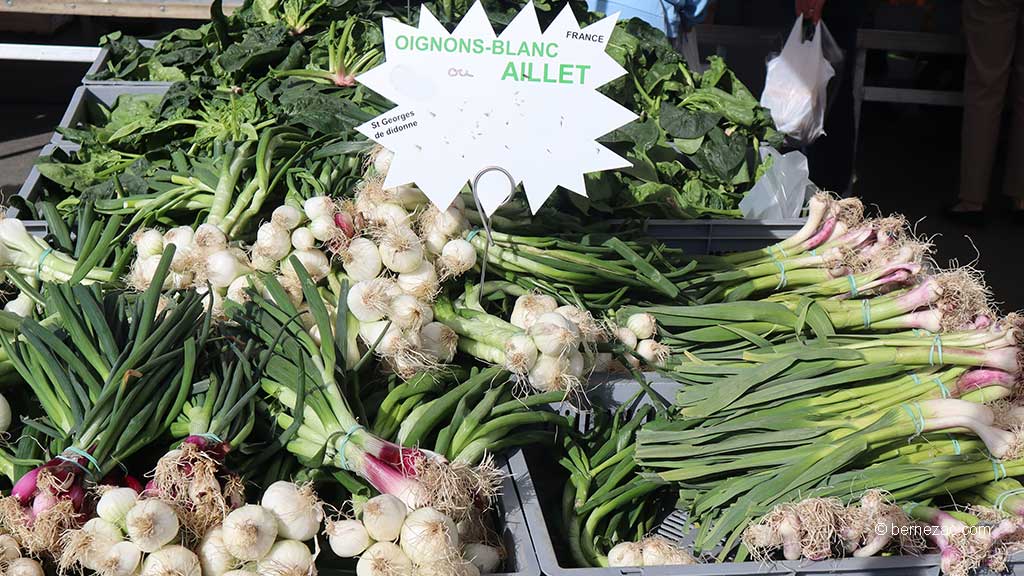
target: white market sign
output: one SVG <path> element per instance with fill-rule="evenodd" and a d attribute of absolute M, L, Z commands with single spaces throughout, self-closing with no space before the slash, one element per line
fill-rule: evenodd
<path fill-rule="evenodd" d="M 627 167 L 631 163 L 597 143 L 596 139 L 634 120 L 636 115 L 603 95 L 596 89 L 626 73 L 605 51 L 618 15 L 609 16 L 583 29 L 567 6 L 543 33 L 531 1 L 498 37 L 478 1 L 450 34 L 426 8 L 421 8 L 419 27 L 411 27 L 391 18 L 383 21 L 386 62 L 356 79 L 398 105 L 358 128 L 360 132 L 395 153 L 385 183 L 386 188 L 415 183 L 438 207 L 447 208 L 465 185 L 488 167 L 501 167 L 524 187 L 531 209 L 536 212 L 558 185 L 585 196 L 584 173 Z M 508 198 L 508 177 L 493 171 L 480 181 L 479 197 L 489 216 Z"/>

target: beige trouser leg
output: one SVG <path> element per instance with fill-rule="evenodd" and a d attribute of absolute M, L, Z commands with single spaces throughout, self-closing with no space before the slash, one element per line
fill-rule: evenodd
<path fill-rule="evenodd" d="M 963 0 L 963 25 L 967 47 L 967 63 L 965 73 L 965 100 L 962 139 L 960 197 L 962 201 L 983 205 L 988 195 L 1004 104 L 1015 51 L 1019 48 L 1016 41 L 1021 12 L 1022 0 Z M 1011 159 L 1010 166 L 1024 161 Z"/>
<path fill-rule="evenodd" d="M 1012 111 L 1008 152 L 1003 190 L 1004 194 L 1024 202 L 1024 40 L 1021 35 L 1024 31 L 1024 10 L 1020 10 L 1017 22 L 1018 39 L 1013 62 L 1010 90 L 1006 100 Z"/>

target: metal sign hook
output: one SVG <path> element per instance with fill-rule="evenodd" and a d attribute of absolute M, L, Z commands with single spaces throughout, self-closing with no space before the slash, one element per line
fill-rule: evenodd
<path fill-rule="evenodd" d="M 479 171 L 471 182 L 471 190 L 473 198 L 485 232 L 486 243 L 484 253 L 481 264 L 481 271 L 480 284 L 482 285 L 485 279 L 490 248 L 492 243 L 492 235 L 489 216 L 485 213 L 480 200 L 478 191 L 479 183 L 483 176 L 491 172 L 499 172 L 507 177 L 510 185 L 510 191 L 503 204 L 509 200 L 515 192 L 516 187 L 516 183 L 514 178 L 508 170 L 498 166 L 488 166 Z"/>

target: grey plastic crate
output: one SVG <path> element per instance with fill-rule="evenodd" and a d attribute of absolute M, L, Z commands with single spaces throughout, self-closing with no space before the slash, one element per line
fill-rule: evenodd
<path fill-rule="evenodd" d="M 671 220 L 655 219 L 646 221 L 642 228 L 645 233 L 673 248 L 679 248 L 690 254 L 720 254 L 760 249 L 789 237 L 802 228 L 806 220 L 801 218 L 780 220 Z"/>
<path fill-rule="evenodd" d="M 30 204 L 34 202 L 38 199 L 43 187 L 45 180 L 35 165 L 33 166 L 18 192 L 17 196 L 21 198 L 23 202 Z M 60 144 L 48 144 L 41 149 L 40 157 L 49 156 L 57 152 L 73 153 L 79 149 L 78 145 L 71 143 L 64 143 Z M 19 217 L 20 211 L 17 206 L 11 206 L 6 213 L 6 217 Z"/>
<path fill-rule="evenodd" d="M 555 550 L 555 543 L 544 516 L 558 511 L 545 508 L 536 489 L 535 476 L 542 484 L 557 466 L 554 462 L 545 462 L 545 466 L 531 466 L 526 455 L 521 451 L 517 451 L 509 457 L 509 464 L 543 574 L 553 576 L 727 576 L 751 575 L 822 576 L 832 574 L 847 576 L 940 576 L 940 559 L 938 555 L 893 557 L 854 558 L 820 561 L 792 561 L 703 564 L 691 566 L 627 567 L 611 568 L 574 568 L 563 566 Z M 593 380 L 587 395 L 593 404 L 613 408 L 633 399 L 642 388 L 634 381 L 606 374 Z M 653 392 L 668 402 L 674 398 L 680 384 L 650 372 L 647 379 Z M 591 425 L 586 412 L 581 412 L 567 405 L 551 406 L 559 412 L 577 415 L 580 429 L 585 429 Z M 1009 573 L 1019 576 L 1024 576 L 1024 554 L 1018 554 L 1008 563 Z M 677 522 L 671 522 L 664 528 L 668 533 L 685 539 L 685 528 Z M 636 404 L 650 403 L 650 399 L 642 394 Z M 991 572 L 983 570 L 978 575 L 991 575 Z"/>
<path fill-rule="evenodd" d="M 109 47 L 103 47 L 81 81 L 83 85 L 94 86 L 114 86 L 119 85 L 142 86 L 169 86 L 171 82 L 140 81 L 124 80 L 120 79 L 106 80 L 89 80 L 90 76 L 101 71 L 106 67 L 110 57 Z M 157 40 L 140 40 L 140 44 L 147 48 L 151 48 L 156 44 Z"/>
<path fill-rule="evenodd" d="M 506 554 L 504 569 L 508 572 L 497 573 L 501 576 L 540 576 L 541 572 L 528 527 L 523 508 L 514 483 L 511 469 L 507 463 L 503 467 L 508 472 L 502 483 L 501 494 L 498 503 L 499 512 L 502 516 L 501 536 Z"/>
<path fill-rule="evenodd" d="M 96 107 L 101 104 L 109 108 L 113 106 L 119 96 L 127 94 L 164 94 L 169 90 L 170 84 L 158 85 L 137 85 L 135 84 L 101 85 L 85 85 L 76 89 L 68 106 L 58 126 L 62 128 L 75 127 L 89 122 Z M 58 144 L 74 144 L 66 140 L 55 131 L 51 143 Z"/>

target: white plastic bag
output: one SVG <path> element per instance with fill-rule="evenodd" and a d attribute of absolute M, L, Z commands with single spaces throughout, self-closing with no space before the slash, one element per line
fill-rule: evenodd
<path fill-rule="evenodd" d="M 803 17 L 799 15 L 781 53 L 768 62 L 766 83 L 761 99 L 761 104 L 770 110 L 778 130 L 801 145 L 811 143 L 823 133 L 828 83 L 836 72 L 827 59 L 822 48 L 823 37 L 830 37 L 820 21 L 816 26 L 813 38 L 807 42 L 802 40 Z"/>
<path fill-rule="evenodd" d="M 760 149 L 762 160 L 771 157 L 772 165 L 740 202 L 739 207 L 745 219 L 756 219 L 765 220 L 786 219 L 799 217 L 808 197 L 815 192 L 816 188 L 810 180 L 807 158 L 800 151 L 793 151 L 784 155 L 769 146 L 765 146 Z"/>

